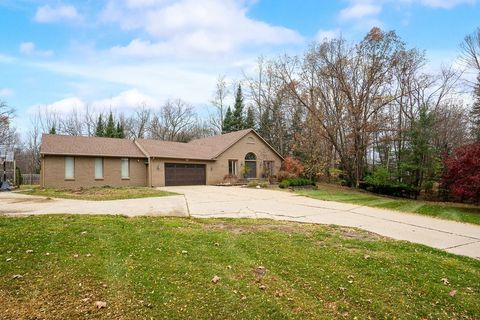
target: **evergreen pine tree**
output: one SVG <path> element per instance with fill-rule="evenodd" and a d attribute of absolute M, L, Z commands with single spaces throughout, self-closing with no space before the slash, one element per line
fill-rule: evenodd
<path fill-rule="evenodd" d="M 102 114 L 100 114 L 97 121 L 95 136 L 99 137 L 103 137 L 105 136 L 105 132 L 104 123 L 102 118 Z"/>
<path fill-rule="evenodd" d="M 49 134 L 53 134 L 52 135 L 56 134 L 56 130 L 55 125 L 53 125 L 49 132 Z"/>
<path fill-rule="evenodd" d="M 242 91 L 241 86 L 239 84 L 235 98 L 235 102 L 233 112 L 231 128 L 232 130 L 230 131 L 236 131 L 241 130 L 245 128 L 244 116 L 243 114 L 244 104 Z"/>
<path fill-rule="evenodd" d="M 255 127 L 255 117 L 254 112 L 252 107 L 249 107 L 247 110 L 247 115 L 245 121 L 245 129 L 254 129 Z"/>
<path fill-rule="evenodd" d="M 123 139 L 125 138 L 124 129 L 122 125 L 119 120 L 119 122 L 117 122 L 116 133 L 116 137 L 119 138 Z"/>
<path fill-rule="evenodd" d="M 470 113 L 471 118 L 472 122 L 472 131 L 475 141 L 480 143 L 480 73 L 477 77 L 477 81 L 475 85 L 473 95 L 474 93 L 474 100 L 471 112 Z"/>
<path fill-rule="evenodd" d="M 429 189 L 439 170 L 440 163 L 435 149 L 432 144 L 434 119 L 433 114 L 428 112 L 426 107 L 421 107 L 418 118 L 414 120 L 409 131 L 407 131 L 406 136 L 408 139 L 408 144 L 404 151 L 403 159 L 400 164 L 404 183 L 416 190 L 417 194 L 424 188 Z"/>
<path fill-rule="evenodd" d="M 225 117 L 223 121 L 222 134 L 228 133 L 234 131 L 232 128 L 232 120 L 233 115 L 232 111 L 230 107 L 228 107 L 226 113 L 225 112 Z"/>
<path fill-rule="evenodd" d="M 114 121 L 112 112 L 110 112 L 107 124 L 105 131 L 105 136 L 108 137 L 112 138 L 116 137 L 116 130 L 115 123 Z"/>

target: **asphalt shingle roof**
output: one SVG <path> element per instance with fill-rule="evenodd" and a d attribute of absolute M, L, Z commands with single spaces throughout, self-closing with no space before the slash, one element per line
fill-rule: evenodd
<path fill-rule="evenodd" d="M 71 155 L 96 156 L 130 157 L 146 157 L 142 151 L 136 145 L 133 140 L 97 137 L 93 137 L 73 136 L 44 134 L 42 137 L 42 142 L 40 152 L 42 154 Z"/>
<path fill-rule="evenodd" d="M 202 160 L 213 160 L 243 137 L 254 130 L 247 129 L 226 134 L 199 139 L 186 143 L 145 139 L 139 139 L 135 140 L 108 138 L 56 135 L 44 134 L 42 137 L 42 143 L 40 152 L 44 154 L 67 155 L 100 156 L 125 157 L 149 157 Z"/>

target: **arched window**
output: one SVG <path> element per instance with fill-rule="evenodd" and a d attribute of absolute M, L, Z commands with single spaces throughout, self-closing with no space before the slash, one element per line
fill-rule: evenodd
<path fill-rule="evenodd" d="M 251 153 L 247 153 L 246 157 L 245 155 L 245 160 L 249 161 L 256 160 L 256 155 L 254 153 L 250 152 Z"/>

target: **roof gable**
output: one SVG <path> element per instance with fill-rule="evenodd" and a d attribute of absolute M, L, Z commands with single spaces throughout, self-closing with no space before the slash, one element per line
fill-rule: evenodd
<path fill-rule="evenodd" d="M 283 160 L 284 159 L 282 155 L 259 135 L 254 129 L 246 129 L 226 134 L 209 137 L 201 139 L 194 140 L 188 143 L 193 144 L 207 146 L 211 146 L 213 155 L 212 158 L 214 159 L 218 157 L 232 147 L 243 138 L 250 133 L 254 134 L 277 155 Z"/>
<path fill-rule="evenodd" d="M 156 140 L 146 139 L 139 139 L 135 141 L 137 142 L 149 157 L 168 158 L 184 159 L 207 160 L 212 160 L 211 154 L 212 154 L 211 150 L 208 146 L 198 145 L 192 145 L 188 143 L 167 141 Z"/>

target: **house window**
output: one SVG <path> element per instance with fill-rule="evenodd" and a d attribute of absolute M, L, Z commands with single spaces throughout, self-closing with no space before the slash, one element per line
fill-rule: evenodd
<path fill-rule="evenodd" d="M 74 157 L 65 157 L 65 179 L 74 179 Z"/>
<path fill-rule="evenodd" d="M 104 165 L 103 158 L 95 158 L 95 179 L 103 179 L 104 177 Z"/>
<path fill-rule="evenodd" d="M 229 175 L 233 176 L 237 176 L 237 172 L 238 160 L 228 160 L 228 171 Z"/>
<path fill-rule="evenodd" d="M 122 158 L 121 161 L 121 178 L 124 179 L 129 179 L 129 159 L 127 158 Z"/>
<path fill-rule="evenodd" d="M 271 177 L 274 173 L 274 161 L 267 160 L 263 162 L 263 172 L 265 177 Z"/>

